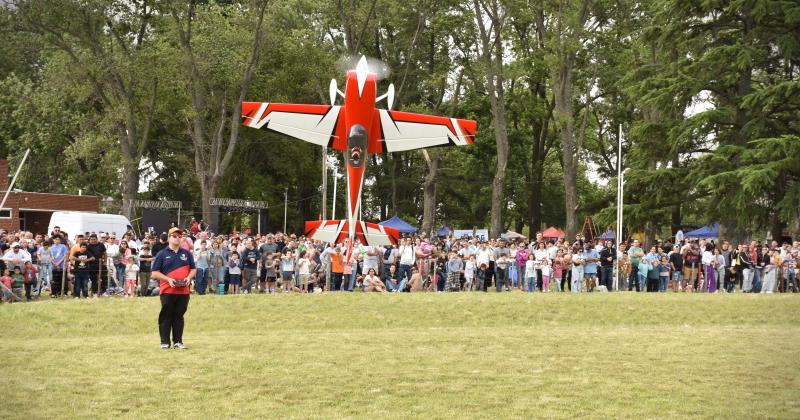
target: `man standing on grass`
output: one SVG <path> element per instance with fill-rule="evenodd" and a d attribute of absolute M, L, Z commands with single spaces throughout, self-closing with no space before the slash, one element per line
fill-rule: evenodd
<path fill-rule="evenodd" d="M 631 291 L 634 285 L 636 288 L 636 292 L 640 291 L 641 285 L 639 281 L 638 268 L 641 258 L 645 255 L 641 247 L 638 239 L 634 239 L 632 246 L 628 251 L 628 256 L 631 267 L 631 272 L 628 281 L 627 290 Z"/>
<path fill-rule="evenodd" d="M 182 350 L 186 348 L 183 343 L 182 337 L 184 326 L 184 315 L 188 307 L 189 297 L 189 285 L 196 273 L 196 269 L 192 253 L 180 246 L 183 232 L 180 228 L 174 227 L 169 230 L 168 246 L 160 251 L 153 262 L 151 278 L 160 282 L 160 289 L 161 309 L 158 320 L 161 340 L 161 349 L 170 349 L 170 332 L 172 336 L 172 341 L 174 348 Z"/>
<path fill-rule="evenodd" d="M 258 250 L 255 248 L 255 244 L 252 238 L 245 239 L 246 248 L 243 250 L 241 264 L 242 271 L 243 289 L 245 294 L 251 293 L 252 286 L 257 282 L 257 271 L 258 263 L 261 257 Z"/>
<path fill-rule="evenodd" d="M 87 250 L 92 258 L 88 260 L 88 275 L 93 288 L 98 297 L 107 290 L 108 284 L 106 275 L 105 277 L 102 269 L 106 268 L 106 252 L 105 245 L 98 241 L 98 236 L 93 232 L 89 237 L 89 242 L 87 246 Z"/>
<path fill-rule="evenodd" d="M 600 284 L 606 286 L 608 292 L 613 291 L 613 265 L 617 255 L 616 250 L 613 246 L 611 241 L 604 241 L 604 245 L 599 255 L 601 265 L 600 278 Z"/>

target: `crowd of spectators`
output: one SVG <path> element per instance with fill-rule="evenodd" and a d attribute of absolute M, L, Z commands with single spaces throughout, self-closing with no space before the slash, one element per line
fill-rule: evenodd
<path fill-rule="evenodd" d="M 190 289 L 194 294 L 309 293 L 329 291 L 400 292 L 436 291 L 441 292 L 474 291 L 569 292 L 620 291 L 662 292 L 752 293 L 798 292 L 799 243 L 757 242 L 734 244 L 704 240 L 684 240 L 679 243 L 660 242 L 644 246 L 637 240 L 624 241 L 617 251 L 612 241 L 579 237 L 572 241 L 543 238 L 540 232 L 532 240 L 407 236 L 394 246 L 368 246 L 355 242 L 350 253 L 348 245 L 324 243 L 293 234 L 241 235 L 219 235 L 193 227 L 182 234 L 180 247 L 193 253 L 197 272 Z M 121 237 L 101 232 L 87 232 L 71 237 L 57 228 L 47 236 L 25 232 L 0 232 L 0 247 L 2 251 L 0 284 L 5 302 L 29 300 L 42 297 L 158 296 L 161 285 L 150 276 L 153 259 L 168 243 L 168 235 L 148 235 L 138 240 L 131 231 Z"/>

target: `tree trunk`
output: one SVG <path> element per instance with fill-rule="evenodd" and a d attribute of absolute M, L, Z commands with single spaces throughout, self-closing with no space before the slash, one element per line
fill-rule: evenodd
<path fill-rule="evenodd" d="M 537 163 L 530 183 L 528 187 L 528 208 L 530 231 L 530 236 L 532 236 L 541 229 L 542 219 L 542 214 L 541 210 L 542 202 L 542 180 L 543 172 L 539 163 Z"/>
<path fill-rule="evenodd" d="M 554 87 L 555 107 L 555 118 L 561 132 L 561 146 L 565 195 L 565 207 L 566 221 L 565 232 L 568 238 L 572 238 L 577 232 L 577 160 L 574 133 L 572 90 L 572 74 L 574 59 L 574 55 L 560 57 L 561 62 L 556 68 L 552 75 Z"/>
<path fill-rule="evenodd" d="M 193 117 L 187 120 L 188 133 L 192 140 L 194 148 L 195 170 L 201 185 L 201 196 L 204 221 L 213 229 L 218 228 L 219 214 L 213 211 L 209 200 L 216 195 L 219 186 L 231 162 L 238 140 L 239 128 L 241 124 L 241 103 L 245 100 L 259 60 L 263 37 L 263 22 L 267 5 L 267 1 L 259 3 L 255 11 L 253 26 L 254 36 L 239 88 L 239 95 L 229 106 L 227 100 L 228 91 L 226 87 L 221 93 L 210 90 L 205 83 L 206 75 L 201 72 L 201 66 L 193 50 L 192 39 L 193 23 L 196 18 L 196 3 L 190 2 L 185 14 L 185 23 L 177 9 L 172 9 L 171 14 L 178 30 L 178 41 L 186 57 L 193 111 Z M 209 105 L 215 97 L 220 97 L 219 107 L 215 109 Z M 215 125 L 207 124 L 207 119 L 215 115 L 219 118 Z"/>
<path fill-rule="evenodd" d="M 421 152 L 425 160 L 428 170 L 423 182 L 423 211 L 422 232 L 431 235 L 435 227 L 436 193 L 436 180 L 437 172 L 441 162 L 441 155 L 435 151 L 428 152 L 427 150 L 422 150 Z"/>
<path fill-rule="evenodd" d="M 210 205 L 210 199 L 216 197 L 219 185 L 212 177 L 201 176 L 201 198 L 202 202 L 201 206 L 202 210 L 202 220 L 208 224 L 210 230 L 217 233 L 219 230 L 221 215 Z"/>
<path fill-rule="evenodd" d="M 138 166 L 127 165 L 123 165 L 122 170 L 122 180 L 121 184 L 122 198 L 122 207 L 120 213 L 131 221 L 135 218 L 133 202 L 137 197 L 140 177 L 138 170 Z"/>
<path fill-rule="evenodd" d="M 505 208 L 504 189 L 507 168 L 508 152 L 507 130 L 504 105 L 500 105 L 496 114 L 494 111 L 495 131 L 495 136 L 497 151 L 497 157 L 496 172 L 493 181 L 492 197 L 491 216 L 491 231 L 490 235 L 493 237 L 499 237 L 503 232 L 502 210 Z M 503 103 L 499 97 L 495 102 Z"/>
<path fill-rule="evenodd" d="M 682 220 L 681 205 L 679 201 L 678 203 L 674 205 L 671 216 L 672 228 L 671 234 L 675 234 L 679 230 L 681 229 Z M 673 168 L 678 168 L 680 163 L 678 153 L 673 158 Z"/>
<path fill-rule="evenodd" d="M 493 1 L 488 4 L 483 4 L 478 0 L 473 1 L 477 25 L 480 33 L 481 45 L 481 55 L 485 66 L 488 96 L 490 100 L 497 153 L 496 159 L 496 170 L 492 185 L 492 195 L 490 236 L 495 238 L 500 236 L 503 232 L 503 225 L 502 212 L 505 207 L 504 190 L 509 148 L 508 143 L 507 118 L 504 100 L 503 55 L 504 50 L 502 32 L 506 18 L 505 12 L 497 2 Z M 491 25 L 487 28 L 483 15 L 484 10 Z"/>

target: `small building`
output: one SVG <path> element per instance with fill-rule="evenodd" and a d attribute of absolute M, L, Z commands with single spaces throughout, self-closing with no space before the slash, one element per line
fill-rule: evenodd
<path fill-rule="evenodd" d="M 66 211 L 99 212 L 100 197 L 79 195 L 11 191 L 5 204 L 0 210 L 0 228 L 9 231 L 26 230 L 35 233 L 46 234 L 52 213 L 56 211 Z M 9 187 L 10 182 L 8 160 L 0 160 L 0 201 L 5 194 Z"/>

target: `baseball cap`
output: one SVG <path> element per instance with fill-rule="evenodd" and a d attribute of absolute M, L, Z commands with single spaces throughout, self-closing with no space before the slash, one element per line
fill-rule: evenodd
<path fill-rule="evenodd" d="M 168 233 L 171 234 L 175 233 L 182 234 L 185 232 L 181 229 L 177 227 L 173 227 L 169 229 Z"/>

